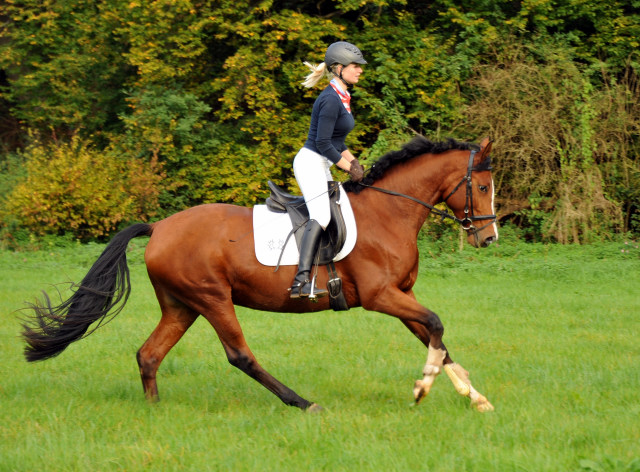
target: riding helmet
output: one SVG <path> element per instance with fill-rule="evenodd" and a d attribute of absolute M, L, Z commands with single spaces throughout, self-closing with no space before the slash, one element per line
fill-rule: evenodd
<path fill-rule="evenodd" d="M 340 41 L 332 44 L 328 47 L 325 56 L 325 62 L 328 68 L 337 63 L 346 67 L 347 66 L 352 63 L 363 64 L 367 64 L 367 63 L 358 47 L 348 42 Z"/>

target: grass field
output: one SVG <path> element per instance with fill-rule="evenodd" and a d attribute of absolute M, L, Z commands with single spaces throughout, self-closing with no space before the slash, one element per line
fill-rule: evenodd
<path fill-rule="evenodd" d="M 155 326 L 159 311 L 142 262 L 143 241 L 130 246 L 133 293 L 125 310 L 111 323 L 50 361 L 28 365 L 23 358 L 16 310 L 55 283 L 81 279 L 102 249 L 99 245 L 57 248 L 28 253 L 0 252 L 0 471 L 168 471 L 179 470 L 210 471 L 640 471 L 640 250 L 637 243 L 605 243 L 590 247 L 527 245 L 506 240 L 484 251 L 469 249 L 434 253 L 429 243 L 423 243 L 421 271 L 415 290 L 420 301 L 439 314 L 445 326 L 445 341 L 454 358 L 471 372 L 472 384 L 490 399 L 497 410 L 483 415 L 469 408 L 468 400 L 456 394 L 446 375 L 438 378 L 428 398 L 413 408 L 411 389 L 425 362 L 426 349 L 395 319 L 355 308 L 345 313 L 326 312 L 313 315 L 286 315 L 237 310 L 253 353 L 271 373 L 303 396 L 326 407 L 322 414 L 307 414 L 281 404 L 274 395 L 228 364 L 218 339 L 205 320 L 198 320 L 161 366 L 158 378 L 161 403 L 150 405 L 144 401 L 134 354 Z"/>

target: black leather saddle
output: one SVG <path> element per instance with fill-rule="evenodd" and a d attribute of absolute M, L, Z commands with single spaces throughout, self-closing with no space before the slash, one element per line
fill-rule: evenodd
<path fill-rule="evenodd" d="M 328 191 L 330 199 L 331 220 L 322 236 L 318 252 L 318 265 L 325 265 L 330 263 L 343 247 L 346 239 L 346 227 L 340 206 L 338 202 L 340 197 L 340 183 L 332 181 L 328 181 Z M 301 241 L 305 226 L 309 220 L 309 213 L 303 197 L 287 193 L 272 181 L 267 181 L 272 194 L 266 199 L 266 204 L 269 210 L 278 213 L 288 213 L 291 219 L 298 249 L 300 248 Z"/>

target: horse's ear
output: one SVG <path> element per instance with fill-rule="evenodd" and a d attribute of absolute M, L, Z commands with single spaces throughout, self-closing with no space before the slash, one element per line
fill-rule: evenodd
<path fill-rule="evenodd" d="M 486 137 L 481 141 L 480 146 L 481 147 L 480 154 L 480 161 L 482 161 L 490 155 L 491 149 L 493 141 L 489 139 L 491 138 Z"/>

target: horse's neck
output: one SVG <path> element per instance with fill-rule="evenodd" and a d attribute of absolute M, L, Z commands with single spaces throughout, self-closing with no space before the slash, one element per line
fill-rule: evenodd
<path fill-rule="evenodd" d="M 447 164 L 445 156 L 432 155 L 428 156 L 422 156 L 395 168 L 373 185 L 379 187 L 419 199 L 431 205 L 435 205 L 441 201 L 444 189 L 447 184 L 447 177 L 451 170 L 451 166 Z M 416 202 L 402 197 L 389 195 L 372 190 L 368 190 L 362 194 L 367 197 L 366 207 L 370 210 L 374 210 L 383 220 L 406 232 L 417 234 L 422 227 L 428 215 L 430 210 Z"/>

